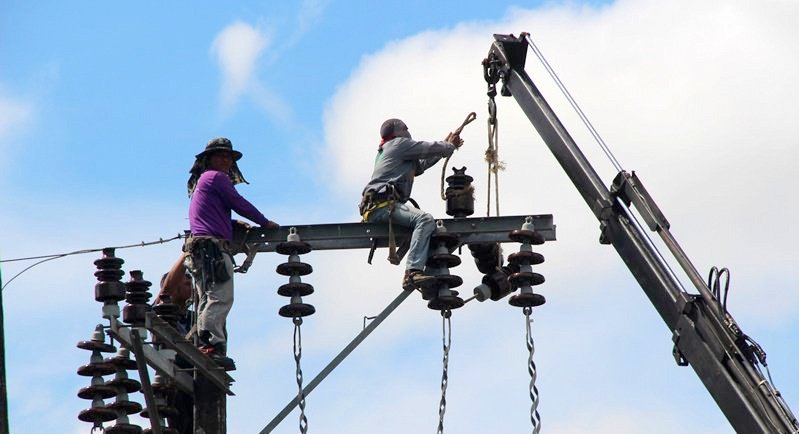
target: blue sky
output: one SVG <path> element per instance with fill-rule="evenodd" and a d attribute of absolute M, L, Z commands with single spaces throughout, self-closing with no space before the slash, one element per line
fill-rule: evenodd
<path fill-rule="evenodd" d="M 623 0 L 605 3 L 431 2 L 339 2 L 323 0 L 262 5 L 240 2 L 210 7 L 188 2 L 131 6 L 7 1 L 0 24 L 0 258 L 5 259 L 168 238 L 187 229 L 185 181 L 194 156 L 210 138 L 226 135 L 245 156 L 239 164 L 250 183 L 238 189 L 268 216 L 284 225 L 357 221 L 358 194 L 369 175 L 379 124 L 388 117 L 402 117 L 418 139 L 441 139 L 472 110 L 479 118 L 463 134 L 466 144 L 451 164 L 468 166 L 478 189 L 477 215 L 484 209 L 485 87 L 480 66 L 495 33 L 530 32 L 626 169 L 636 170 L 672 224 L 672 230 L 703 275 L 713 265 L 732 268 L 731 310 L 745 331 L 766 347 L 775 382 L 795 411 L 799 401 L 799 376 L 794 372 L 799 319 L 795 220 L 799 219 L 793 163 L 799 158 L 794 122 L 799 115 L 799 60 L 795 53 L 799 7 L 785 2 Z M 501 180 L 503 214 L 554 214 L 559 241 L 543 245 L 546 305 L 535 311 L 534 330 L 544 433 L 728 433 L 733 431 L 690 368 L 677 368 L 671 357 L 671 335 L 611 247 L 597 244 L 599 226 L 512 99 L 499 99 L 500 159 L 508 163 Z M 93 299 L 93 254 L 50 261 L 20 276 L 4 292 L 11 431 L 88 433 L 76 414 L 88 404 L 74 395 L 87 381 L 73 373 L 89 357 L 73 345 L 87 338 L 100 318 L 100 307 Z M 440 318 L 415 297 L 401 307 L 307 400 L 311 433 L 432 432 L 436 427 L 441 369 Z M 526 432 L 530 429 L 522 313 L 502 302 L 468 305 L 454 314 L 446 431 L 463 433 Z M 230 318 L 231 352 L 239 367 L 229 408 L 230 433 L 258 432 L 295 393 L 290 322 L 275 314 L 285 301 L 274 292 L 285 280 L 273 271 L 283 257 L 263 254 L 236 283 L 237 301 Z M 362 316 L 378 313 L 399 291 L 401 269 L 386 264 L 380 251 L 371 267 L 365 263 L 366 252 L 311 252 L 314 315 L 303 325 L 305 378 L 310 380 L 360 329 Z M 615 173 L 529 55 L 528 70 L 607 183 Z M 173 263 L 180 246 L 175 243 L 119 251 L 127 270 L 140 269 L 153 281 Z M 413 196 L 436 217 L 442 216 L 437 167 L 418 179 Z M 458 270 L 467 293 L 480 277 L 466 259 Z M 29 264 L 2 263 L 5 282 Z M 275 432 L 296 432 L 294 413 Z"/>

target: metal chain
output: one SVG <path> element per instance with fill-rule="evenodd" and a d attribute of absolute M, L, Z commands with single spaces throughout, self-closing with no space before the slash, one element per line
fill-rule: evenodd
<path fill-rule="evenodd" d="M 533 428 L 532 434 L 539 434 L 541 425 L 540 420 L 540 415 L 538 411 L 539 399 L 538 391 L 535 383 L 537 376 L 536 366 L 533 360 L 535 349 L 531 331 L 531 325 L 532 321 L 531 317 L 532 309 L 531 307 L 524 307 L 523 312 L 526 318 L 526 341 L 529 352 L 528 363 L 528 371 L 531 377 L 531 380 L 529 386 L 530 397 L 532 402 L 530 415 Z"/>
<path fill-rule="evenodd" d="M 298 405 L 300 409 L 299 425 L 300 433 L 303 434 L 307 433 L 308 427 L 308 422 L 305 413 L 305 399 L 302 386 L 303 380 L 303 375 L 300 365 L 300 361 L 302 353 L 301 336 L 301 332 L 300 327 L 302 323 L 302 318 L 296 316 L 293 320 L 294 326 L 293 345 L 294 358 L 296 365 L 296 379 L 298 386 Z"/>
<path fill-rule="evenodd" d="M 451 311 L 448 309 L 441 311 L 442 319 L 442 333 L 443 355 L 443 370 L 441 384 L 441 390 L 442 394 L 439 406 L 439 423 L 437 431 L 437 434 L 443 434 L 443 422 L 446 409 L 446 392 L 448 381 L 448 364 L 449 352 L 451 345 Z"/>

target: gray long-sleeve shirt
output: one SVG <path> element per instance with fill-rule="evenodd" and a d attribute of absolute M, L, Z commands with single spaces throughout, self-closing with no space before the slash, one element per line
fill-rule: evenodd
<path fill-rule="evenodd" d="M 407 201 L 410 196 L 415 176 L 421 175 L 427 168 L 431 167 L 443 157 L 449 157 L 456 148 L 452 143 L 442 141 L 431 142 L 419 141 L 402 137 L 397 137 L 385 143 L 377 155 L 371 180 L 364 189 L 363 193 L 370 190 L 380 191 L 386 185 L 390 183 L 394 184 L 402 202 Z"/>

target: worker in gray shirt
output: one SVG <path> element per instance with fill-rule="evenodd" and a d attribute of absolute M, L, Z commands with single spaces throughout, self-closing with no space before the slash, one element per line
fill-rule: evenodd
<path fill-rule="evenodd" d="M 430 237 L 435 229 L 435 223 L 431 215 L 409 204 L 414 178 L 437 163 L 441 158 L 449 156 L 464 143 L 457 134 L 450 133 L 445 141 L 426 142 L 413 140 L 405 123 L 398 119 L 389 119 L 383 123 L 380 130 L 381 140 L 375 161 L 374 170 L 370 181 L 363 190 L 360 211 L 364 221 L 372 223 L 390 222 L 413 229 L 407 257 L 406 268 L 402 283 L 404 290 L 413 290 L 428 278 L 423 272 L 428 256 Z"/>

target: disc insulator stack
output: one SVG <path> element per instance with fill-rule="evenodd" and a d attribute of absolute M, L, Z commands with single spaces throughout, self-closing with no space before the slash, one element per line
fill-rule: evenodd
<path fill-rule="evenodd" d="M 545 303 L 545 296 L 533 292 L 533 287 L 541 284 L 545 281 L 544 276 L 533 271 L 532 266 L 544 263 L 544 256 L 531 250 L 533 245 L 540 245 L 544 243 L 544 239 L 542 235 L 535 231 L 531 216 L 527 217 L 525 222 L 520 230 L 514 230 L 509 233 L 509 239 L 521 243 L 520 251 L 508 256 L 509 268 L 518 269 L 507 278 L 513 290 L 519 288 L 519 293 L 511 296 L 509 303 L 514 306 L 531 308 Z"/>
<path fill-rule="evenodd" d="M 137 367 L 136 362 L 130 359 L 130 353 L 128 349 L 121 347 L 114 357 L 105 359 L 105 362 L 114 366 L 116 370 L 115 378 L 105 384 L 115 388 L 117 392 L 115 402 L 111 403 L 107 407 L 117 412 L 116 422 L 115 425 L 105 428 L 105 434 L 142 434 L 142 428 L 137 425 L 131 424 L 127 416 L 141 411 L 143 407 L 139 403 L 129 400 L 129 394 L 137 392 L 141 390 L 141 385 L 139 381 L 129 378 L 127 374 L 127 370 L 135 370 Z"/>
<path fill-rule="evenodd" d="M 461 264 L 460 256 L 451 254 L 460 243 L 457 235 L 447 232 L 440 219 L 436 224 L 436 229 L 430 240 L 432 252 L 427 261 L 426 274 L 430 277 L 421 284 L 424 299 L 429 300 L 428 308 L 441 311 L 455 309 L 463 306 L 464 300 L 459 297 L 457 291 L 451 290 L 463 284 L 462 277 L 451 275 L 449 269 Z"/>
<path fill-rule="evenodd" d="M 288 256 L 288 262 L 279 264 L 276 270 L 278 274 L 289 277 L 289 283 L 282 285 L 278 288 L 278 294 L 290 298 L 290 303 L 279 309 L 279 315 L 290 318 L 306 317 L 316 312 L 314 306 L 303 302 L 302 297 L 310 295 L 314 292 L 313 286 L 303 282 L 301 277 L 311 274 L 313 270 L 311 265 L 300 261 L 300 255 L 311 252 L 311 246 L 306 242 L 301 241 L 296 229 L 292 227 L 286 241 L 277 245 L 276 252 Z"/>
<path fill-rule="evenodd" d="M 127 303 L 123 310 L 123 321 L 135 327 L 143 328 L 145 325 L 146 314 L 151 308 L 147 301 L 152 297 L 148 289 L 152 283 L 143 279 L 143 273 L 139 270 L 134 270 L 130 272 L 130 279 L 126 284 L 126 298 Z"/>
<path fill-rule="evenodd" d="M 111 248 L 105 248 L 102 252 L 102 258 L 93 262 L 98 269 L 94 274 L 97 278 L 98 282 L 95 286 L 95 300 L 103 303 L 103 317 L 108 319 L 112 318 L 118 318 L 120 314 L 118 303 L 125 298 L 125 284 L 121 282 L 124 272 L 120 269 L 125 260 L 114 256 L 115 249 Z"/>
<path fill-rule="evenodd" d="M 91 377 L 91 384 L 79 390 L 77 396 L 83 399 L 91 400 L 91 407 L 80 412 L 78 416 L 79 420 L 86 422 L 93 423 L 93 428 L 103 428 L 103 422 L 108 422 L 117 418 L 117 412 L 105 404 L 104 400 L 115 396 L 119 392 L 116 388 L 105 383 L 103 376 L 110 375 L 116 372 L 116 367 L 104 361 L 102 353 L 113 353 L 117 349 L 112 345 L 105 343 L 105 337 L 102 325 L 98 324 L 90 340 L 78 342 L 77 347 L 92 352 L 89 363 L 78 368 L 77 373 L 81 376 Z"/>

